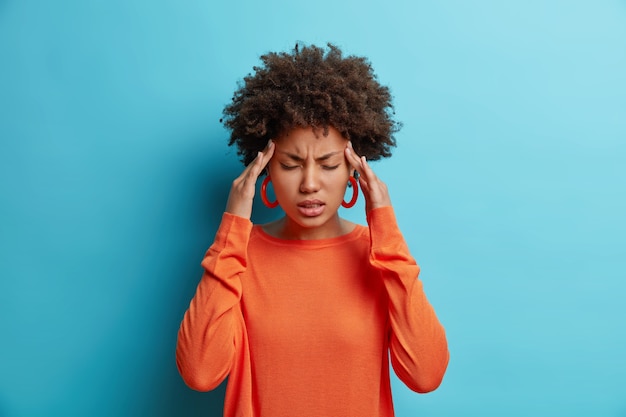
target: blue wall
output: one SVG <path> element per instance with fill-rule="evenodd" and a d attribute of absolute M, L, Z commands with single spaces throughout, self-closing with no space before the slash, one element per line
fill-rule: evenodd
<path fill-rule="evenodd" d="M 322 1 L 301 3 L 280 0 L 200 2 L 129 0 L 0 1 L 0 416 L 217 416 L 224 388 L 204 395 L 187 389 L 176 372 L 174 354 L 177 327 L 201 274 L 200 261 L 215 232 L 232 179 L 241 169 L 218 120 L 236 85 L 266 51 L 290 49 L 297 40 L 312 43 L 334 42 L 350 53 L 369 56 L 382 82 L 392 87 L 399 119 L 404 122 L 395 156 L 374 166 L 389 186 L 402 229 L 421 267 L 426 289 L 448 331 L 452 360 L 441 389 L 422 397 L 393 382 L 398 416 L 626 416 L 626 219 L 626 80 L 626 1 L 570 1 Z M 276 214 L 257 206 L 253 217 L 261 223 Z M 363 223 L 363 203 L 343 214 Z"/>

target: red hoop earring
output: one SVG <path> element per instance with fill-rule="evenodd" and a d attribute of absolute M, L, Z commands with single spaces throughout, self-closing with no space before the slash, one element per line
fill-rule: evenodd
<path fill-rule="evenodd" d="M 271 179 L 269 175 L 264 179 L 262 183 L 261 190 L 261 197 L 264 204 L 269 208 L 274 208 L 278 206 L 278 201 L 270 202 L 267 197 L 267 186 Z"/>
<path fill-rule="evenodd" d="M 358 189 L 358 185 L 356 179 L 352 176 L 350 176 L 349 179 L 351 185 L 353 189 L 353 195 L 350 201 L 346 203 L 345 201 L 342 201 L 341 205 L 346 208 L 350 208 L 354 206 L 357 200 L 359 192 Z"/>

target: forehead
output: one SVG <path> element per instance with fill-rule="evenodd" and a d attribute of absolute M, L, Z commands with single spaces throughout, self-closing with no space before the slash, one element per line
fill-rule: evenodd
<path fill-rule="evenodd" d="M 313 128 L 308 127 L 306 128 L 295 128 L 285 133 L 275 140 L 278 151 L 284 151 L 300 155 L 310 154 L 311 153 L 315 156 L 336 151 L 342 151 L 345 147 L 348 141 L 335 128 L 329 127 L 328 135 L 324 135 L 323 129 L 314 130 Z"/>

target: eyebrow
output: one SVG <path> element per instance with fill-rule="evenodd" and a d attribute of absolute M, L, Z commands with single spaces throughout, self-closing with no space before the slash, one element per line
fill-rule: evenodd
<path fill-rule="evenodd" d="M 336 151 L 325 154 L 319 157 L 315 158 L 316 161 L 323 161 L 327 160 L 333 156 L 344 152 L 341 149 L 340 151 Z M 295 161 L 301 162 L 305 159 L 295 154 L 290 153 L 285 151 L 278 151 L 278 152 L 287 156 Z"/>

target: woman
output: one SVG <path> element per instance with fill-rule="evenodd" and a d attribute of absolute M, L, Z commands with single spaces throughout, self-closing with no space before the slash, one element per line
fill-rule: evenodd
<path fill-rule="evenodd" d="M 263 65 L 245 79 L 224 111 L 224 123 L 232 132 L 230 144 L 236 144 L 246 168 L 233 183 L 223 217 L 214 241 L 202 263 L 205 272 L 179 330 L 176 365 L 188 386 L 201 391 L 214 389 L 228 376 L 224 416 L 382 416 L 393 416 L 389 371 L 389 358 L 398 377 L 412 390 L 425 393 L 440 386 L 449 358 L 445 332 L 423 292 L 418 269 L 397 226 L 387 188 L 371 169 L 367 161 L 389 156 L 399 124 L 393 120 L 390 90 L 379 84 L 367 59 L 344 55 L 331 44 L 327 50 L 313 46 L 295 49 L 290 53 L 272 53 L 262 56 Z M 261 195 L 268 206 L 280 205 L 286 215 L 266 225 L 253 225 L 250 220 L 257 179 L 266 172 Z M 339 217 L 339 205 L 349 207 L 355 203 L 359 185 L 364 193 L 368 227 L 355 224 Z M 277 201 L 268 201 L 265 187 L 271 181 Z M 343 200 L 346 191 L 353 194 L 348 203 Z"/>

